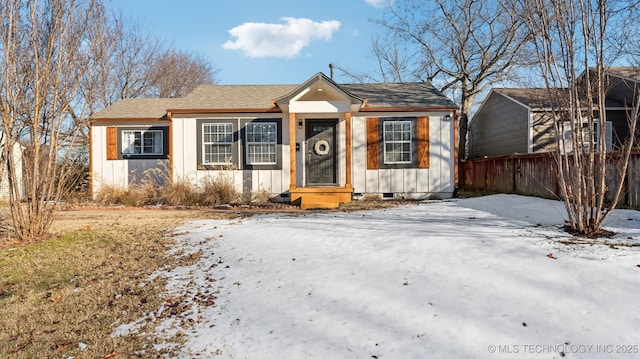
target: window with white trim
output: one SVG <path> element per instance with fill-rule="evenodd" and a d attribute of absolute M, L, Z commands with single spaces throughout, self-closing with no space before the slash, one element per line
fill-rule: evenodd
<path fill-rule="evenodd" d="M 205 164 L 226 164 L 230 162 L 232 158 L 233 134 L 233 123 L 204 123 L 202 129 L 203 162 Z"/>
<path fill-rule="evenodd" d="M 252 123 L 247 123 L 245 127 L 246 135 L 246 161 L 248 165 L 254 165 L 277 164 L 277 123 L 273 122 L 254 122 Z"/>
<path fill-rule="evenodd" d="M 412 134 L 411 121 L 384 121 L 383 128 L 383 140 L 384 164 L 403 164 L 412 162 Z"/>
<path fill-rule="evenodd" d="M 163 130 L 122 130 L 122 155 L 140 155 L 144 156 L 146 155 L 163 155 Z"/>
<path fill-rule="evenodd" d="M 588 121 L 582 121 L 582 123 L 575 126 L 575 131 L 579 138 L 577 142 L 580 149 L 583 153 L 588 153 L 592 149 L 594 153 L 599 152 L 600 136 L 600 123 L 599 119 L 594 119 L 592 127 L 590 129 Z M 574 153 L 573 142 L 573 131 L 570 121 L 558 122 L 558 131 L 561 154 Z M 605 144 L 607 153 L 612 151 L 612 123 L 609 121 L 605 121 Z"/>

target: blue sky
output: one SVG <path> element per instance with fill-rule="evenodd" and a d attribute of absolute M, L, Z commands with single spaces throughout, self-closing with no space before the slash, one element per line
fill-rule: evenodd
<path fill-rule="evenodd" d="M 177 49 L 204 54 L 219 71 L 217 78 L 220 84 L 297 84 L 303 82 L 319 71 L 329 75 L 329 63 L 360 72 L 375 73 L 376 61 L 371 50 L 371 40 L 377 30 L 371 20 L 382 16 L 383 10 L 380 5 L 388 0 L 284 0 L 274 1 L 252 0 L 245 1 L 197 0 L 106 0 L 107 6 L 141 23 L 151 32 Z M 352 82 L 336 70 L 335 79 L 338 83 Z"/>

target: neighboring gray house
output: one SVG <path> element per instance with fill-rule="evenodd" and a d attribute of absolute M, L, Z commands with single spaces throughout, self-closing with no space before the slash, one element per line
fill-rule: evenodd
<path fill-rule="evenodd" d="M 548 89 L 544 88 L 493 88 L 470 122 L 468 135 L 469 159 L 517 154 L 528 154 L 554 151 L 557 147 L 555 122 L 550 115 L 550 110 L 560 106 L 551 102 Z M 627 118 L 629 105 L 633 105 L 635 89 L 640 86 L 640 72 L 633 68 L 620 67 L 608 69 L 608 83 L 606 105 L 606 142 L 608 151 L 617 150 L 629 135 Z"/>

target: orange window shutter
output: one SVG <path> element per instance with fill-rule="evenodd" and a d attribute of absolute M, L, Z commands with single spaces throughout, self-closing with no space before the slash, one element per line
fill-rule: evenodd
<path fill-rule="evenodd" d="M 117 127 L 107 127 L 106 139 L 107 147 L 106 151 L 107 153 L 107 160 L 118 160 L 117 145 Z"/>
<path fill-rule="evenodd" d="M 429 117 L 418 117 L 417 122 L 417 156 L 418 168 L 425 169 L 429 168 Z"/>
<path fill-rule="evenodd" d="M 372 170 L 379 169 L 379 139 L 378 118 L 374 117 L 367 117 L 366 120 L 367 146 L 367 169 Z"/>

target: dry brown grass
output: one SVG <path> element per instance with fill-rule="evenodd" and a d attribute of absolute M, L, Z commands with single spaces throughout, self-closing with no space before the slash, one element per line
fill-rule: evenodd
<path fill-rule="evenodd" d="M 103 358 L 115 355 L 119 358 L 158 357 L 162 355 L 154 350 L 148 337 L 143 332 L 151 330 L 153 323 L 148 323 L 136 335 L 112 338 L 111 334 L 118 323 L 127 323 L 142 317 L 143 313 L 159 309 L 167 299 L 163 297 L 164 284 L 160 278 L 147 282 L 149 275 L 162 267 L 176 265 L 182 259 L 166 257 L 170 237 L 166 234 L 185 219 L 220 216 L 216 213 L 202 211 L 122 210 L 82 211 L 61 212 L 53 227 L 60 236 L 35 245 L 21 246 L 11 243 L 0 245 L 0 358 Z M 190 255 L 189 260 L 197 259 Z"/>

